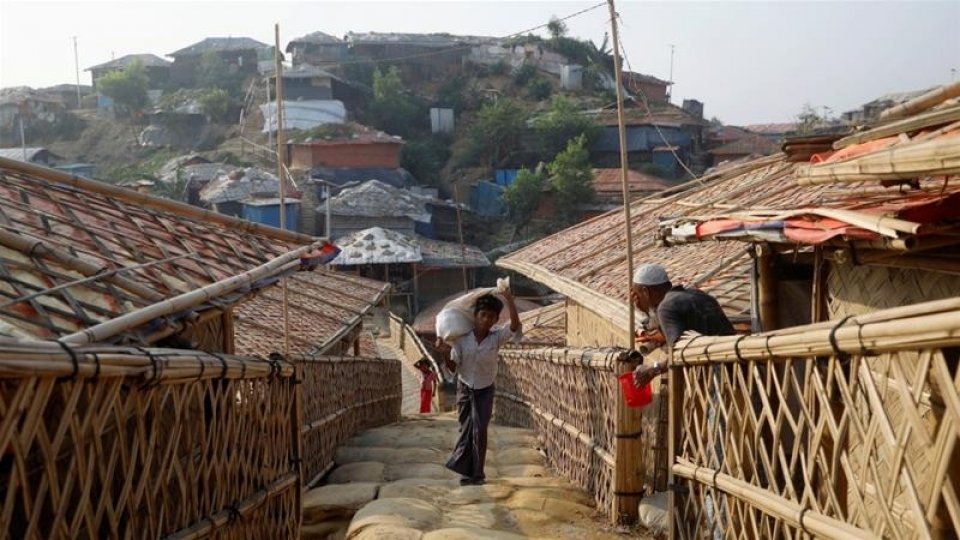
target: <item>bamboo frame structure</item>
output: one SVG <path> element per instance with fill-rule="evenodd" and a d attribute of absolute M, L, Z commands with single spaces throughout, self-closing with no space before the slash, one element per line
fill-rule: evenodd
<path fill-rule="evenodd" d="M 672 524 L 678 537 L 698 537 L 716 531 L 727 538 L 791 536 L 805 534 L 831 538 L 942 537 L 960 529 L 960 393 L 956 349 L 960 344 L 960 299 L 951 298 L 751 336 L 714 337 L 700 336 L 686 337 L 677 344 L 670 375 L 684 388 L 676 432 L 680 440 L 672 470 L 681 485 Z"/>
<path fill-rule="evenodd" d="M 618 401 L 622 401 L 617 374 L 634 368 L 639 360 L 637 352 L 621 349 L 585 349 L 561 348 L 519 349 L 505 348 L 500 350 L 500 364 L 496 385 L 495 421 L 502 424 L 535 429 L 542 442 L 549 466 L 593 494 L 597 507 L 613 521 L 622 521 L 624 501 L 636 501 L 641 494 L 630 492 L 622 492 L 616 480 L 617 476 L 635 478 L 641 487 L 651 474 L 641 459 L 622 460 L 616 456 L 624 447 L 616 443 L 617 439 L 627 437 L 640 438 L 639 430 L 626 432 L 630 418 L 624 419 Z"/>
<path fill-rule="evenodd" d="M 43 538 L 57 537 L 198 538 L 214 535 L 225 538 L 298 536 L 300 483 L 296 445 L 300 427 L 289 421 L 299 399 L 293 364 L 182 350 L 100 346 L 62 347 L 52 342 L 16 342 L 0 341 L 0 399 L 7 413 L 0 417 L 0 452 L 11 466 L 0 486 L 0 537 Z"/>

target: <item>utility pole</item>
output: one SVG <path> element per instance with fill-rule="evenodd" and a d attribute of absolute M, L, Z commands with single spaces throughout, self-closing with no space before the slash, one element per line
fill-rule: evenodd
<path fill-rule="evenodd" d="M 637 434 L 642 431 L 641 416 L 636 409 L 628 409 L 622 397 L 623 389 L 618 389 L 616 401 L 615 442 L 614 494 L 611 510 L 612 514 L 619 523 L 634 522 L 638 519 L 638 506 L 642 492 L 645 471 L 642 443 Z M 621 55 L 616 12 L 613 0 L 607 0 L 610 15 L 616 84 L 618 121 L 626 243 L 627 279 L 624 283 L 628 318 L 628 325 L 625 336 L 627 349 L 632 353 L 635 349 L 635 316 L 632 298 L 633 256 L 632 225 L 628 179 L 629 170 L 627 154 Z M 633 369 L 633 362 L 617 362 L 615 370 L 618 376 L 629 374 Z"/>
<path fill-rule="evenodd" d="M 75 63 L 76 82 L 77 98 L 77 109 L 81 108 L 81 104 L 82 98 L 81 99 L 80 76 L 78 54 L 78 47 L 77 36 L 72 37 L 74 49 Z"/>
<path fill-rule="evenodd" d="M 273 128 L 277 126 L 269 126 L 273 121 L 272 115 L 266 119 L 268 130 L 268 146 L 273 146 Z M 266 95 L 266 103 L 267 105 L 266 110 L 268 114 L 270 114 L 270 110 L 269 106 L 271 102 L 271 95 L 270 90 L 269 77 L 265 77 Z"/>
<path fill-rule="evenodd" d="M 277 164 L 278 191 L 280 202 L 280 211 L 279 220 L 281 229 L 286 230 L 286 212 L 284 167 L 285 163 L 282 102 L 283 94 L 283 87 L 279 24 L 275 24 L 275 62 L 276 84 L 276 121 L 277 135 L 276 142 Z M 282 294 L 284 355 L 288 356 L 290 351 L 289 346 L 289 329 L 288 286 L 286 277 L 282 277 L 281 282 Z"/>
<path fill-rule="evenodd" d="M 668 44 L 670 51 L 670 59 L 669 78 L 669 82 L 668 103 L 672 97 L 673 75 L 674 58 L 675 44 Z"/>

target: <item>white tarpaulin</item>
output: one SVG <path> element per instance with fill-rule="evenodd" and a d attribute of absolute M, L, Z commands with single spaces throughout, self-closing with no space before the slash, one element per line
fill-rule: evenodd
<path fill-rule="evenodd" d="M 346 110 L 344 104 L 338 100 L 305 100 L 303 101 L 284 101 L 284 129 L 294 129 L 307 130 L 323 124 L 340 124 L 346 121 Z M 260 105 L 265 121 L 263 133 L 276 132 L 276 101 Z"/>

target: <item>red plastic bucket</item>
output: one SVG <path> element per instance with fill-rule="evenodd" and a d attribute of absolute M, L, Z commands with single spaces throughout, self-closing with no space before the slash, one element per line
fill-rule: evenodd
<path fill-rule="evenodd" d="M 650 382 L 638 388 L 634 384 L 632 372 L 627 372 L 618 377 L 622 387 L 625 401 L 628 407 L 638 408 L 649 404 L 652 400 L 652 391 Z"/>

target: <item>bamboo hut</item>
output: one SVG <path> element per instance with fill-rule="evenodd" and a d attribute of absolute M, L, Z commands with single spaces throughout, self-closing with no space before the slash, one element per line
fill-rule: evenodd
<path fill-rule="evenodd" d="M 863 340 L 854 355 L 837 342 L 842 331 L 856 335 L 861 320 L 927 301 L 958 296 L 957 220 L 957 101 L 949 99 L 930 109 L 845 137 L 783 145 L 787 152 L 730 166 L 673 189 L 631 203 L 634 263 L 663 263 L 675 283 L 692 283 L 715 296 L 742 332 L 802 328 L 795 337 L 835 320 L 824 335 L 835 354 L 818 365 L 813 345 L 776 349 L 774 335 L 750 343 L 750 338 L 696 338 L 682 360 L 700 365 L 672 364 L 670 402 L 675 415 L 667 419 L 666 392 L 645 409 L 641 434 L 645 485 L 663 490 L 669 472 L 684 481 L 675 510 L 674 532 L 682 536 L 745 534 L 761 537 L 801 533 L 826 535 L 942 535 L 958 525 L 954 484 L 918 476 L 931 467 L 957 478 L 956 424 L 944 403 L 957 403 L 955 353 L 948 347 L 909 350 L 903 331 L 873 352 Z M 500 266 L 522 273 L 567 296 L 565 348 L 503 355 L 504 366 L 517 368 L 510 376 L 516 380 L 559 377 L 533 359 L 584 353 L 580 348 L 625 345 L 627 315 L 623 211 L 617 211 L 581 223 L 498 260 Z M 595 420 L 578 418 L 572 410 L 535 399 L 525 408 L 546 410 L 571 434 L 555 443 L 553 463 L 561 470 L 591 467 L 589 460 L 572 458 L 571 447 L 583 447 L 599 428 Z M 764 359 L 752 372 L 711 371 L 715 348 L 723 344 L 745 369 Z M 609 381 L 582 370 L 569 376 L 579 380 L 576 392 L 609 393 Z M 624 474 L 618 448 L 605 447 L 612 455 L 611 483 Z M 617 404 L 601 403 L 603 418 L 620 425 Z M 724 392 L 724 421 L 716 422 L 716 392 Z M 832 428 L 803 426 L 814 416 Z M 846 460 L 843 467 L 824 466 L 822 460 Z M 746 343 L 769 345 L 747 352 Z M 843 484 L 836 491 L 826 487 L 831 481 Z M 527 366 L 511 358 L 520 354 Z"/>
<path fill-rule="evenodd" d="M 222 536 L 292 537 L 298 535 L 301 480 L 301 395 L 293 364 L 276 358 L 264 360 L 235 356 L 233 307 L 276 284 L 280 278 L 314 268 L 336 256 L 336 247 L 324 241 L 243 221 L 30 164 L 0 158 L 0 402 L 5 412 L 0 419 L 0 515 L 0 536 L 19 538 L 62 537 L 155 537 L 194 538 L 215 534 Z M 397 378 L 378 378 L 381 387 L 362 390 L 387 397 Z M 375 402 L 386 413 L 372 419 L 385 420 L 392 409 Z M 360 411 L 342 416 L 356 425 Z"/>

